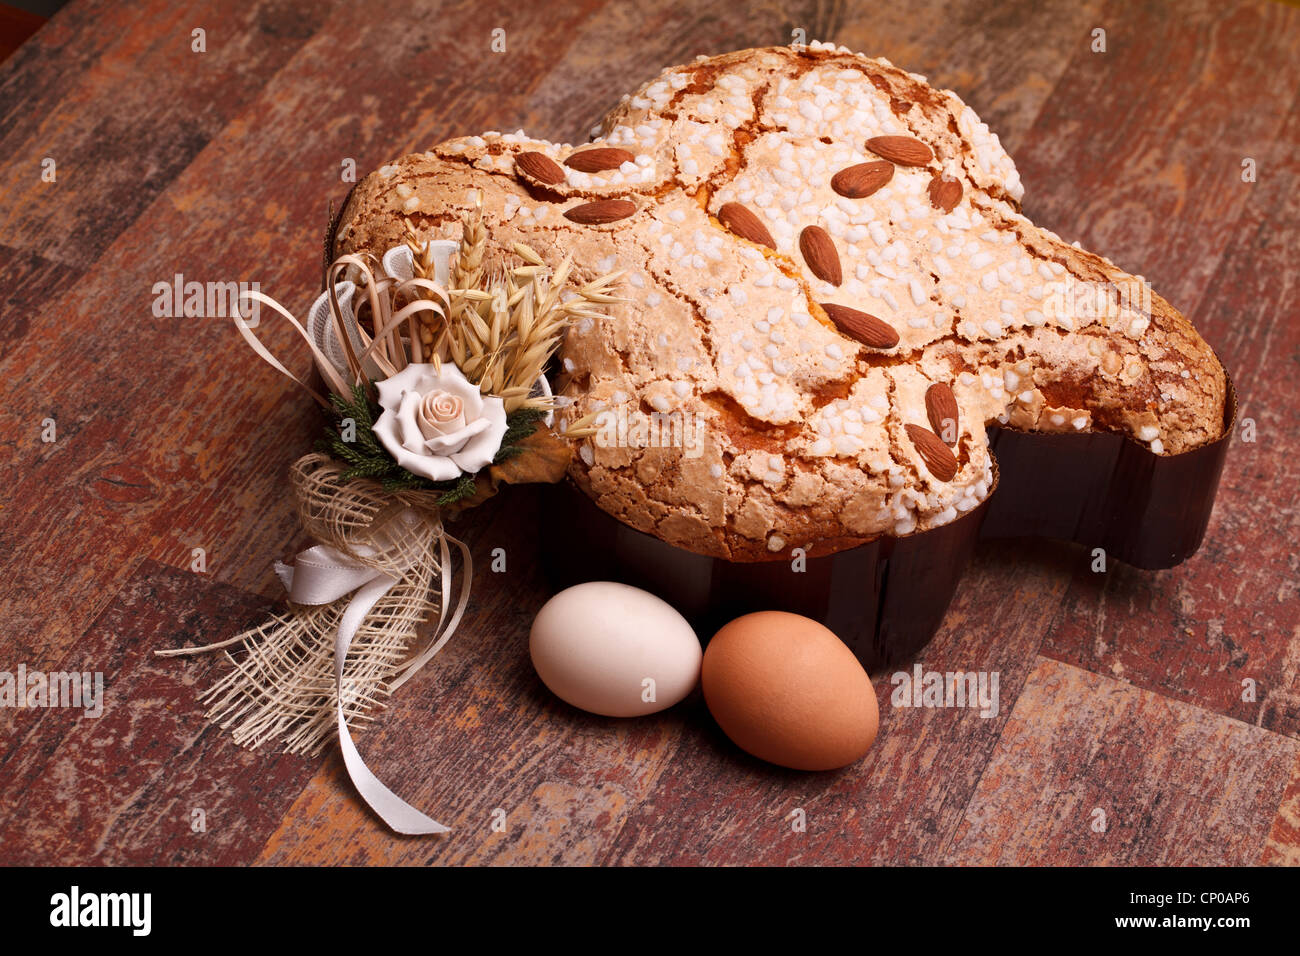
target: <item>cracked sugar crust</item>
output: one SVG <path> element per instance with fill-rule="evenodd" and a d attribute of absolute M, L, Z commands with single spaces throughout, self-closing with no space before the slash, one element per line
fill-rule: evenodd
<path fill-rule="evenodd" d="M 787 557 L 793 547 L 826 554 L 884 535 L 904 536 L 947 524 L 982 503 L 995 483 L 985 426 L 996 421 L 1029 431 L 1114 431 L 1163 454 L 1179 454 L 1220 437 L 1226 385 L 1221 365 L 1187 320 L 1134 276 L 1030 223 L 1018 210 L 1022 189 L 1014 165 L 992 133 L 961 100 L 890 64 L 827 45 L 746 50 L 669 69 L 622 100 L 581 147 L 498 133 L 456 139 L 382 167 L 359 184 L 342 215 L 333 251 L 380 253 L 402 241 L 404 217 L 430 238 L 459 238 L 458 220 L 478 192 L 497 256 L 522 240 L 553 264 L 571 254 L 580 280 L 620 268 L 622 303 L 604 320 L 581 320 L 566 336 L 556 390 L 573 400 L 563 418 L 611 411 L 628 429 L 577 442 L 570 476 L 605 511 L 676 546 L 737 561 Z M 885 162 L 889 180 L 866 195 L 846 195 L 832 184 L 842 169 Z M 612 197 L 632 201 L 636 211 L 616 221 L 585 225 L 575 208 Z M 576 152 L 594 146 L 624 150 L 618 166 L 588 173 L 563 164 Z M 561 166 L 563 182 L 543 182 L 515 163 L 525 152 L 539 152 Z M 958 416 L 936 421 L 930 404 L 947 389 Z M 810 244 L 811 266 L 801 236 L 814 225 L 831 241 Z M 866 313 L 875 323 L 828 309 L 826 303 Z"/>

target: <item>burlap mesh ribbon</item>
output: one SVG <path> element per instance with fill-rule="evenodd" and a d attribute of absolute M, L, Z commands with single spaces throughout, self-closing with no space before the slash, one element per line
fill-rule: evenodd
<path fill-rule="evenodd" d="M 386 491 L 375 481 L 339 479 L 345 467 L 327 456 L 313 453 L 297 460 L 290 469 L 291 484 L 302 528 L 320 544 L 299 555 L 293 567 L 276 567 L 291 594 L 290 610 L 227 641 L 201 647 L 158 652 L 167 656 L 224 649 L 233 669 L 203 695 L 208 718 L 230 732 L 238 744 L 255 748 L 276 740 L 290 753 L 317 754 L 337 732 L 353 781 L 366 800 L 399 832 L 442 832 L 443 828 L 404 803 L 370 775 L 353 748 L 347 726 L 369 722 L 392 692 L 432 658 L 452 635 L 468 600 L 471 572 L 468 549 L 444 530 L 435 491 Z M 459 600 L 453 609 L 451 547 L 460 548 L 463 563 Z M 327 584 L 326 593 L 295 603 L 294 596 L 313 587 L 308 575 Z M 410 829 L 384 811 L 383 802 L 399 817 L 417 818 Z M 436 621 L 432 634 L 419 641 L 418 629 L 428 621 Z"/>

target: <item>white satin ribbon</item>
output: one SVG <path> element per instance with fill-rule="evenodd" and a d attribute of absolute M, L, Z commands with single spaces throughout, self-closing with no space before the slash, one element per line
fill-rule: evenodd
<path fill-rule="evenodd" d="M 308 311 L 306 327 L 310 340 L 342 377 L 348 377 L 349 371 L 343 347 L 332 314 L 328 289 L 318 296 Z M 355 353 L 361 353 L 364 349 L 359 332 L 354 307 L 357 288 L 353 282 L 344 280 L 337 284 L 336 293 L 344 328 Z M 410 248 L 404 244 L 388 249 L 381 260 L 384 273 L 400 282 L 414 277 L 414 258 Z M 445 287 L 449 282 L 451 256 L 455 255 L 459 247 L 459 242 L 448 240 L 430 240 L 436 282 Z M 373 379 L 381 379 L 386 376 L 371 357 L 363 363 L 366 374 Z"/>
<path fill-rule="evenodd" d="M 348 728 L 343 705 L 343 673 L 347 653 L 359 627 L 377 602 L 400 580 L 392 574 L 366 566 L 340 551 L 325 545 L 316 545 L 296 555 L 293 566 L 277 562 L 275 569 L 294 603 L 309 605 L 327 604 L 355 592 L 339 621 L 335 642 L 336 701 L 339 744 L 347 771 L 358 793 L 392 830 L 401 834 L 416 835 L 449 832 L 449 828 L 435 821 L 397 796 L 374 775 L 359 754 Z M 389 689 L 399 687 L 444 647 L 462 617 L 470 594 L 471 565 L 468 547 L 439 528 L 442 592 L 439 624 L 430 647 L 407 665 Z M 445 614 L 451 598 L 449 542 L 460 548 L 463 562 L 463 577 L 459 604 L 449 620 Z M 392 519 L 411 525 L 422 519 L 409 508 Z M 363 557 L 376 553 L 374 548 L 363 547 L 356 549 Z"/>

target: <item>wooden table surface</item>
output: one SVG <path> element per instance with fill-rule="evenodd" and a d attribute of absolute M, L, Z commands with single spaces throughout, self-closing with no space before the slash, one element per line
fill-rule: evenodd
<path fill-rule="evenodd" d="M 523 3 L 495 0 L 355 7 L 333 0 L 119 5 L 75 0 L 0 67 L 0 668 L 103 671 L 108 702 L 99 720 L 72 710 L 0 709 L 0 863 L 1015 863 L 1300 863 L 1300 557 L 1297 272 L 1300 232 L 1300 10 L 1273 2 L 788 2 Z M 203 720 L 197 697 L 225 668 L 216 655 L 187 662 L 154 658 L 154 649 L 215 641 L 259 620 L 282 598 L 269 564 L 306 544 L 291 515 L 285 468 L 310 445 L 318 421 L 311 401 L 250 355 L 226 319 L 155 318 L 152 287 L 159 280 L 250 281 L 299 310 L 315 296 L 326 207 L 345 193 L 344 161 L 361 171 L 450 136 L 498 128 L 575 142 L 624 90 L 694 55 L 790 41 L 794 29 L 890 59 L 958 92 L 999 133 L 1022 169 L 1029 217 L 1141 274 L 1194 321 L 1232 372 L 1257 441 L 1234 439 L 1204 548 L 1175 570 L 1092 572 L 1083 549 L 1044 541 L 982 544 L 923 666 L 1000 673 L 1000 713 L 891 707 L 889 674 L 873 674 L 882 706 L 882 734 L 868 757 L 841 773 L 806 775 L 764 766 L 729 745 L 697 696 L 659 716 L 627 722 L 590 717 L 557 702 L 539 682 L 526 658 L 527 627 L 546 596 L 533 490 L 512 491 L 458 523 L 482 570 L 493 547 L 507 548 L 507 572 L 478 576 L 470 612 L 453 642 L 358 740 L 373 769 L 400 794 L 455 829 L 448 838 L 393 838 L 357 800 L 335 755 L 314 759 L 243 751 Z M 263 336 L 280 353 L 294 348 L 286 326 L 264 323 Z M 490 50 L 496 27 L 505 29 L 506 53 Z M 205 549 L 206 571 L 192 571 L 193 548 Z M 194 29 L 205 30 L 206 52 L 192 51 Z"/>

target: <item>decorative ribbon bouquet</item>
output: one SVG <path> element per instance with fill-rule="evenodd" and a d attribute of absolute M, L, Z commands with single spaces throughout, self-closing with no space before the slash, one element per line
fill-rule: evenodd
<path fill-rule="evenodd" d="M 319 543 L 296 556 L 293 566 L 275 565 L 289 595 L 289 611 L 217 645 L 157 652 L 166 656 L 224 649 L 233 668 L 204 695 L 209 719 L 230 730 L 237 744 L 255 748 L 278 741 L 287 752 L 317 754 L 336 733 L 345 764 L 358 793 L 393 830 L 410 835 L 448 830 L 395 795 L 365 766 L 348 727 L 372 719 L 386 698 L 439 652 L 455 631 L 468 602 L 473 573 L 468 547 L 447 532 L 443 519 L 490 498 L 504 484 L 561 481 L 568 467 L 572 440 L 595 432 L 586 418 L 569 423 L 562 437 L 554 431 L 560 399 L 553 396 L 544 371 L 573 318 L 603 316 L 619 273 L 606 273 L 583 285 L 575 282 L 570 258 L 552 270 L 532 248 L 516 243 L 512 255 L 491 259 L 480 207 L 463 217 L 461 242 L 422 239 L 408 220 L 406 242 L 382 256 L 344 255 L 333 262 L 304 326 L 276 301 L 256 291 L 243 294 L 282 315 L 306 341 L 329 396 L 297 377 L 273 356 L 239 317 L 235 325 L 259 357 L 306 389 L 330 415 L 318 452 L 302 456 L 289 471 L 301 526 Z M 461 554 L 460 589 L 453 587 L 452 549 Z M 432 634 L 421 641 L 417 629 L 432 620 Z"/>

